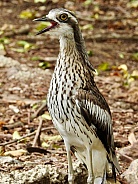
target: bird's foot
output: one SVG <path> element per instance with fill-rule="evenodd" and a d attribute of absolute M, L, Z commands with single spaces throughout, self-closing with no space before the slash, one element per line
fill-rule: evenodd
<path fill-rule="evenodd" d="M 102 177 L 98 177 L 94 179 L 94 184 L 106 184 L 106 183 L 105 179 L 104 182 Z"/>
<path fill-rule="evenodd" d="M 93 184 L 93 177 L 92 176 L 88 176 L 87 180 L 87 184 Z"/>
<path fill-rule="evenodd" d="M 68 174 L 68 183 L 70 184 L 74 184 L 74 175 L 72 174 Z"/>

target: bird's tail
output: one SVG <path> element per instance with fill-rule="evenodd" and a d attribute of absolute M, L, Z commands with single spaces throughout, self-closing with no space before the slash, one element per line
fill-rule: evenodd
<path fill-rule="evenodd" d="M 109 163 L 111 164 L 112 168 L 112 175 L 116 183 L 116 170 L 119 174 L 121 170 L 119 164 L 117 160 L 116 154 L 115 153 L 111 153 L 113 154 L 110 154 L 110 157 L 108 154 L 107 158 Z"/>
<path fill-rule="evenodd" d="M 115 167 L 119 174 L 121 170 L 118 162 L 115 154 L 112 155 L 113 161 L 113 163 Z"/>
<path fill-rule="evenodd" d="M 119 174 L 121 170 L 115 154 L 116 153 L 111 153 L 111 154 L 107 156 L 108 163 L 112 164 L 111 165 L 112 176 L 114 179 L 116 183 L 116 170 Z M 85 165 L 85 166 L 87 165 L 86 160 L 86 154 L 84 150 L 76 150 L 76 148 L 74 147 L 71 148 L 72 152 L 74 152 L 76 156 L 79 160 L 79 161 Z M 107 170 L 106 172 L 108 172 Z"/>

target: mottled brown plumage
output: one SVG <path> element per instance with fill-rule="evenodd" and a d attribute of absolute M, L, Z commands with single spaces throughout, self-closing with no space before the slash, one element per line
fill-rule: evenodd
<path fill-rule="evenodd" d="M 60 43 L 60 51 L 55 68 L 50 85 L 48 96 L 48 108 L 54 124 L 63 138 L 67 152 L 68 162 L 68 179 L 69 183 L 73 183 L 74 178 L 70 150 L 71 149 L 75 152 L 76 156 L 85 164 L 88 170 L 88 177 L 87 182 L 97 184 L 106 184 L 106 168 L 109 163 L 112 165 L 114 177 L 116 178 L 115 169 L 120 170 L 116 157 L 113 135 L 111 116 L 109 107 L 105 99 L 99 91 L 94 81 L 94 74 L 93 76 L 94 68 L 90 63 L 88 57 L 85 47 L 84 41 L 81 34 L 76 17 L 73 13 L 65 9 L 52 9 L 47 16 L 34 20 L 39 21 L 47 21 L 51 22 L 51 26 L 40 31 L 38 34 L 45 32 L 47 32 L 55 36 L 59 37 Z"/>

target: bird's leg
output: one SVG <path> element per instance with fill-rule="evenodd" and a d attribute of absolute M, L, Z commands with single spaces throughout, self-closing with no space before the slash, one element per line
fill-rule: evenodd
<path fill-rule="evenodd" d="M 70 150 L 68 151 L 67 152 L 68 166 L 68 180 L 69 184 L 74 184 L 74 176 L 72 163 Z"/>
<path fill-rule="evenodd" d="M 103 175 L 103 177 L 96 177 L 94 181 L 94 184 L 107 184 L 106 179 L 106 169 Z"/>
<path fill-rule="evenodd" d="M 103 176 L 102 184 L 106 184 L 107 183 L 106 180 L 106 168 Z"/>
<path fill-rule="evenodd" d="M 106 184 L 106 171 L 107 155 L 106 150 L 103 148 L 102 147 L 100 151 L 98 150 L 94 150 L 94 148 L 92 154 L 93 160 L 93 164 L 94 180 L 94 184 Z"/>
<path fill-rule="evenodd" d="M 70 149 L 70 145 L 66 143 L 65 144 L 67 153 L 68 167 L 68 180 L 69 184 L 74 184 L 74 175 L 72 163 L 71 154 Z"/>
<path fill-rule="evenodd" d="M 93 184 L 94 175 L 93 174 L 92 160 L 92 150 L 90 146 L 87 148 L 87 159 L 86 157 L 87 161 L 87 165 L 88 173 L 87 183 L 89 184 Z"/>

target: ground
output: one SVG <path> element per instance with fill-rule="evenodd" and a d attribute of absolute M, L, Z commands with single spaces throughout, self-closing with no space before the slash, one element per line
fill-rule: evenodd
<path fill-rule="evenodd" d="M 89 55 L 90 61 L 97 70 L 95 80 L 100 90 L 107 100 L 112 113 L 115 142 L 117 150 L 117 155 L 123 172 L 128 168 L 132 160 L 138 158 L 137 144 L 138 136 L 138 85 L 137 81 L 138 75 L 138 43 L 137 10 L 136 1 L 121 0 L 117 1 L 104 1 L 100 0 L 94 1 L 90 4 L 86 1 L 48 1 L 36 3 L 33 1 L 18 0 L 9 1 L 3 0 L 0 4 L 1 11 L 0 22 L 0 89 L 0 155 L 11 155 L 15 158 L 21 161 L 30 161 L 36 164 L 50 164 L 62 170 L 67 169 L 66 153 L 62 139 L 58 136 L 58 132 L 55 130 L 48 114 L 47 106 L 44 110 L 46 115 L 45 115 L 42 126 L 42 131 L 38 145 L 50 152 L 44 154 L 36 150 L 30 150 L 30 145 L 36 146 L 36 142 L 34 141 L 35 133 L 33 133 L 38 127 L 41 122 L 40 117 L 32 117 L 42 104 L 46 97 L 59 49 L 58 41 L 44 34 L 39 36 L 35 36 L 36 32 L 44 25 L 31 21 L 36 17 L 40 17 L 48 13 L 49 10 L 56 7 L 64 7 L 76 12 L 86 43 L 87 50 Z M 26 166 L 18 167 L 14 165 L 1 165 L 1 172 L 9 172 L 12 170 L 29 170 L 31 166 Z M 23 140 L 9 143 L 13 138 L 19 138 L 28 134 Z M 121 183 L 125 183 L 122 177 L 118 175 L 118 179 Z M 74 161 L 76 156 L 72 155 Z M 28 148 L 28 152 L 23 152 Z M 128 147 L 127 151 L 123 150 Z"/>

